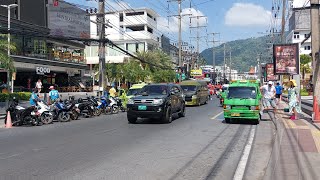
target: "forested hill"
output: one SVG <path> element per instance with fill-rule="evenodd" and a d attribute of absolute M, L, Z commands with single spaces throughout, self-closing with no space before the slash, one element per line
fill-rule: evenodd
<path fill-rule="evenodd" d="M 266 36 L 262 36 L 262 37 L 231 41 L 226 43 L 226 59 L 229 60 L 229 49 L 231 46 L 231 56 L 233 65 L 232 68 L 240 71 L 241 72 L 245 72 L 249 71 L 249 67 L 257 65 L 257 58 L 259 53 L 262 53 L 262 62 L 271 62 L 271 57 L 272 57 L 271 53 L 267 51 L 267 42 L 270 41 L 270 38 Z M 215 47 L 216 59 L 216 65 L 222 65 L 224 60 L 224 44 Z M 205 58 L 208 65 L 212 65 L 212 48 L 209 48 L 201 52 L 202 57 Z M 227 62 L 229 66 L 229 61 L 227 61 Z"/>

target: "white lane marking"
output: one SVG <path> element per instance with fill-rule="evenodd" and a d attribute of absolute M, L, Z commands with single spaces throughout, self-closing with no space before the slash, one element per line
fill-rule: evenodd
<path fill-rule="evenodd" d="M 212 120 L 215 119 L 223 113 L 223 111 L 221 112 L 215 116 L 211 118 Z"/>
<path fill-rule="evenodd" d="M 242 180 L 243 178 L 246 167 L 251 149 L 255 134 L 255 128 L 252 128 L 250 132 L 250 136 L 244 150 L 241 158 L 237 167 L 235 174 L 233 178 L 233 180 Z"/>

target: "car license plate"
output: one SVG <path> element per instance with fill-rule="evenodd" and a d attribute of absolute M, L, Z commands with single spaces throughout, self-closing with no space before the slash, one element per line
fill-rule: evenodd
<path fill-rule="evenodd" d="M 138 106 L 138 110 L 147 110 L 147 106 Z"/>
<path fill-rule="evenodd" d="M 231 113 L 231 116 L 240 116 L 240 113 Z"/>

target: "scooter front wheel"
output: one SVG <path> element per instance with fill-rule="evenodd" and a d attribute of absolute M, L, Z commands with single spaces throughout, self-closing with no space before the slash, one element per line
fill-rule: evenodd
<path fill-rule="evenodd" d="M 53 121 L 53 115 L 52 115 L 48 113 L 43 113 L 40 118 L 42 119 L 40 119 L 42 123 L 46 125 L 52 123 Z"/>
<path fill-rule="evenodd" d="M 61 112 L 58 116 L 58 120 L 61 122 L 66 122 L 70 120 L 70 114 L 66 112 Z"/>

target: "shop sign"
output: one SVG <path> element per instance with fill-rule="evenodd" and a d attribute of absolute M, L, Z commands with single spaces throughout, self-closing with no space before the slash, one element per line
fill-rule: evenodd
<path fill-rule="evenodd" d="M 51 70 L 49 69 L 51 68 L 45 67 L 36 67 L 36 74 L 42 75 L 47 74 L 49 74 Z"/>
<path fill-rule="evenodd" d="M 197 70 L 193 69 L 195 70 L 191 70 L 191 76 L 202 76 L 203 74 L 202 69 Z"/>
<path fill-rule="evenodd" d="M 299 46 L 296 42 L 296 44 L 278 44 L 273 46 L 273 57 L 274 69 L 275 73 L 273 74 L 280 74 L 284 75 L 287 74 L 291 75 L 295 74 L 299 74 Z"/>

